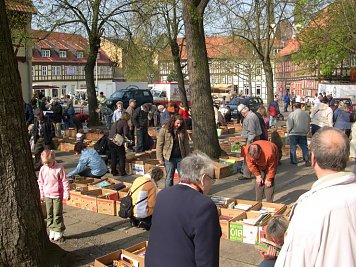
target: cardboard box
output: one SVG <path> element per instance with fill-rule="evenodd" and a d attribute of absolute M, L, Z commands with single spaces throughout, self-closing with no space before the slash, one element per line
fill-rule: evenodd
<path fill-rule="evenodd" d="M 144 169 L 145 173 L 146 173 L 152 168 L 157 166 L 158 164 L 160 166 L 157 167 L 159 167 L 163 170 L 164 176 L 165 178 L 166 174 L 164 165 L 160 165 L 159 164 L 159 161 L 156 159 L 150 159 L 152 160 L 148 160 L 145 162 Z"/>
<path fill-rule="evenodd" d="M 228 127 L 226 126 L 220 126 L 219 129 L 221 129 L 221 134 L 224 135 L 228 134 L 229 132 L 228 131 Z"/>
<path fill-rule="evenodd" d="M 220 148 L 227 153 L 230 153 L 231 151 L 231 144 L 227 142 L 221 142 L 220 144 Z"/>
<path fill-rule="evenodd" d="M 91 191 L 82 192 L 82 193 L 79 200 L 80 200 L 80 204 L 79 208 L 86 210 L 92 211 L 93 212 L 97 212 L 97 205 L 96 196 L 88 195 L 86 194 L 89 192 L 94 190 L 89 190 Z"/>
<path fill-rule="evenodd" d="M 75 144 L 73 143 L 60 143 L 59 146 L 58 150 L 64 152 L 70 152 L 74 151 L 74 148 Z"/>
<path fill-rule="evenodd" d="M 234 134 L 235 132 L 235 127 L 229 126 L 228 127 L 228 134 Z"/>
<path fill-rule="evenodd" d="M 249 244 L 254 244 L 258 243 L 259 239 L 259 233 L 260 227 L 262 227 L 268 223 L 268 219 L 272 216 L 267 214 L 267 218 L 260 223 L 253 225 L 243 222 L 244 219 L 248 219 L 253 220 L 259 217 L 261 214 L 257 212 L 251 212 L 245 212 L 237 216 L 230 221 L 229 232 L 229 238 L 230 240 L 244 243 Z"/>
<path fill-rule="evenodd" d="M 67 137 L 71 137 L 75 138 L 76 136 L 77 131 L 75 129 L 71 128 L 67 129 L 65 131 L 65 136 Z"/>
<path fill-rule="evenodd" d="M 230 176 L 232 173 L 232 167 L 228 165 L 223 164 L 218 162 L 214 162 L 214 174 L 216 179 L 221 179 Z"/>
<path fill-rule="evenodd" d="M 97 141 L 104 135 L 101 133 L 92 133 L 90 132 L 85 134 L 85 139 L 87 139 L 93 141 Z"/>
<path fill-rule="evenodd" d="M 97 189 L 95 190 L 91 190 L 84 192 L 83 191 L 83 195 L 82 199 L 85 201 L 85 205 L 83 205 L 83 209 L 85 209 L 98 212 L 99 213 L 110 215 L 116 215 L 116 205 L 115 201 L 118 200 L 118 195 L 117 191 L 108 189 Z M 95 204 L 95 209 L 94 206 L 94 202 Z"/>
<path fill-rule="evenodd" d="M 229 175 L 234 174 L 240 172 L 243 164 L 243 158 L 240 157 L 228 156 L 229 157 L 219 158 L 219 163 L 221 163 L 228 166 L 231 166 L 231 174 Z"/>
<path fill-rule="evenodd" d="M 96 181 L 90 184 L 90 188 L 91 190 L 94 189 L 103 188 L 107 188 L 113 185 L 123 183 L 121 182 L 120 181 L 113 178 L 104 178 L 106 179 L 101 179 L 98 181 Z M 110 185 L 103 187 L 99 187 L 99 184 L 104 181 L 105 181 L 110 184 Z"/>
<path fill-rule="evenodd" d="M 259 203 L 250 210 L 259 211 L 266 211 L 272 214 L 282 214 L 286 209 L 286 205 L 282 204 L 266 202 L 261 202 Z"/>
<path fill-rule="evenodd" d="M 144 175 L 145 169 L 145 160 L 135 160 L 131 162 L 132 168 L 132 174 L 135 175 Z"/>
<path fill-rule="evenodd" d="M 143 241 L 145 242 L 141 242 L 123 250 L 123 254 L 128 256 L 133 259 L 137 260 L 139 263 L 139 267 L 144 266 L 144 254 L 146 251 L 148 245 L 148 241 Z"/>
<path fill-rule="evenodd" d="M 219 208 L 219 221 L 222 233 L 222 237 L 226 239 L 229 239 L 229 229 L 230 221 L 235 218 L 233 216 L 229 216 L 227 215 L 229 214 L 224 212 L 226 211 Z M 239 215 L 245 212 L 240 210 L 236 213 Z"/>
<path fill-rule="evenodd" d="M 230 199 L 232 200 L 227 200 L 227 204 L 226 207 L 222 207 L 221 210 L 226 216 L 235 217 L 241 214 L 241 211 L 248 211 L 252 209 L 254 207 L 260 203 L 256 201 L 237 199 Z M 229 208 L 229 206 L 232 202 L 234 206 L 235 205 L 246 205 L 246 209 L 242 209 L 234 208 L 233 209 Z M 251 207 L 248 207 L 249 206 Z"/>
<path fill-rule="evenodd" d="M 122 249 L 120 249 L 100 257 L 95 259 L 94 266 L 95 267 L 106 267 L 112 264 L 114 260 L 119 260 L 121 257 L 122 253 Z"/>
<path fill-rule="evenodd" d="M 72 190 L 70 190 L 70 200 L 63 200 L 63 204 L 74 207 L 78 208 L 82 208 L 82 195 L 80 191 Z"/>

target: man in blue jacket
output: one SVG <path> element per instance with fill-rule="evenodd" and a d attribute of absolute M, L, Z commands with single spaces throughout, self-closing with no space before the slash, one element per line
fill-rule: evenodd
<path fill-rule="evenodd" d="M 213 179 L 214 171 L 212 160 L 205 154 L 195 152 L 186 157 L 181 161 L 180 174 L 181 182 L 175 186 L 164 189 L 158 194 L 155 208 L 153 214 L 148 246 L 145 257 L 145 267 L 151 267 L 215 267 L 219 267 L 219 248 L 221 233 L 217 208 L 210 198 L 206 195 L 209 191 L 214 181 Z"/>
<path fill-rule="evenodd" d="M 290 98 L 288 94 L 288 92 L 285 92 L 287 93 L 283 96 L 284 108 L 284 112 L 287 112 L 288 111 L 288 107 L 290 102 Z"/>

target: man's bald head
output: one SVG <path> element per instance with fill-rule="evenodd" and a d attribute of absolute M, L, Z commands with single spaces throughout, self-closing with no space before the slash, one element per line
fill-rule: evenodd
<path fill-rule="evenodd" d="M 311 143 L 311 151 L 314 155 L 314 159 L 318 164 L 318 166 L 322 169 L 337 171 L 343 171 L 346 167 L 347 162 L 349 158 L 350 146 L 349 140 L 345 134 L 340 130 L 335 128 L 329 127 L 323 127 L 316 132 L 313 136 Z"/>

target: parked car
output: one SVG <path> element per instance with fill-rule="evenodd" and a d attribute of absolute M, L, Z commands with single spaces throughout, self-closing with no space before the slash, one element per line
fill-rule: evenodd
<path fill-rule="evenodd" d="M 123 102 L 123 106 L 125 109 L 128 107 L 130 98 L 131 99 L 135 99 L 136 101 L 136 106 L 138 107 L 145 103 L 153 103 L 153 97 L 151 93 L 148 89 L 140 89 L 135 87 L 132 87 L 120 90 L 119 90 L 113 93 L 107 100 L 107 106 L 113 110 L 117 109 L 116 108 L 116 104 L 119 100 Z"/>
<path fill-rule="evenodd" d="M 255 112 L 261 106 L 263 106 L 263 100 L 259 97 L 236 97 L 232 99 L 226 105 L 231 111 L 232 117 L 237 118 L 239 122 L 240 118 L 240 114 L 237 109 L 237 106 L 241 104 L 243 104 L 247 106 L 251 110 Z"/>

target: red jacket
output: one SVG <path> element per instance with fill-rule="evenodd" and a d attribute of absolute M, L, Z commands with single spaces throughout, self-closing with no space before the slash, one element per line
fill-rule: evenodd
<path fill-rule="evenodd" d="M 188 120 L 189 118 L 189 114 L 188 109 L 179 108 L 178 114 L 182 115 L 182 116 L 184 120 Z"/>
<path fill-rule="evenodd" d="M 248 149 L 251 144 L 246 146 L 244 152 L 246 162 L 249 169 L 255 176 L 261 175 L 261 171 L 266 171 L 266 180 L 271 181 L 273 180 L 276 174 L 279 158 L 279 154 L 278 149 L 276 145 L 268 141 L 263 140 L 259 140 L 252 143 L 253 144 L 258 144 L 261 148 L 262 151 L 259 159 L 253 160 L 248 153 Z"/>

